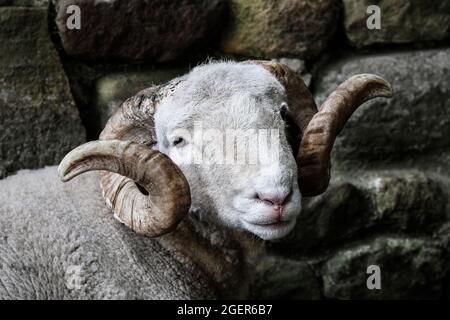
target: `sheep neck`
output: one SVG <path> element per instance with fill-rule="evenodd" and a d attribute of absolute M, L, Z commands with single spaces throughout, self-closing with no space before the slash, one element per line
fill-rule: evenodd
<path fill-rule="evenodd" d="M 250 268 L 256 260 L 264 251 L 264 246 L 262 241 L 246 232 L 234 230 L 222 227 L 211 221 L 200 220 L 196 214 L 191 214 L 189 217 L 182 221 L 176 230 L 164 236 L 159 238 L 160 243 L 169 250 L 174 251 L 184 259 L 187 258 L 198 267 L 208 276 L 211 284 L 216 290 L 218 297 L 222 298 L 233 297 L 245 298 L 248 293 L 248 285 L 251 280 Z"/>

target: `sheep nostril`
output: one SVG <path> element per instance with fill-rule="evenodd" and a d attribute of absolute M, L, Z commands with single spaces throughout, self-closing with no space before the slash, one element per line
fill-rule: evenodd
<path fill-rule="evenodd" d="M 288 198 L 291 192 L 287 193 L 274 195 L 264 194 L 257 194 L 257 198 L 261 201 L 270 206 L 279 207 L 283 206 Z"/>

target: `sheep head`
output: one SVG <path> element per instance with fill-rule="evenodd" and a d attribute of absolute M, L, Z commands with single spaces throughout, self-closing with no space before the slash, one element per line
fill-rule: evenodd
<path fill-rule="evenodd" d="M 188 212 L 191 205 L 207 212 L 215 212 L 215 221 L 236 229 L 244 229 L 264 239 L 280 238 L 291 231 L 301 208 L 301 196 L 317 196 L 327 189 L 330 177 L 330 156 L 335 139 L 353 112 L 364 102 L 375 97 L 391 97 L 392 91 L 389 84 L 378 76 L 367 74 L 353 76 L 338 87 L 326 100 L 318 111 L 310 93 L 300 76 L 283 64 L 266 61 L 249 61 L 240 63 L 217 63 L 197 67 L 187 75 L 173 80 L 167 84 L 146 89 L 126 101 L 108 122 L 98 141 L 90 142 L 71 151 L 59 165 L 59 175 L 64 182 L 86 171 L 101 170 L 100 183 L 104 198 L 113 211 L 116 218 L 138 233 L 156 237 L 173 230 Z M 202 123 L 208 129 L 224 132 L 229 129 L 241 129 L 248 133 L 260 129 L 276 129 L 279 134 L 277 159 L 273 162 L 232 164 L 210 161 L 216 154 L 203 154 L 204 148 L 217 147 L 217 140 L 211 139 L 199 145 L 190 133 L 197 123 Z M 203 153 L 201 164 L 192 162 L 192 154 Z M 251 141 L 238 136 L 237 144 Z"/>

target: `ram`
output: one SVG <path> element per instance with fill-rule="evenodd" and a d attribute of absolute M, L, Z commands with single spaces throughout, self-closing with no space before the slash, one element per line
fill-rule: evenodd
<path fill-rule="evenodd" d="M 378 76 L 367 74 L 353 76 L 337 88 L 318 110 L 309 91 L 300 77 L 285 65 L 266 61 L 216 62 L 196 67 L 189 73 L 166 84 L 149 88 L 128 99 L 108 122 L 98 141 L 89 142 L 71 151 L 62 161 L 58 170 L 60 179 L 66 181 L 83 174 L 69 183 L 60 183 L 54 167 L 33 171 L 24 171 L 1 182 L 0 236 L 0 298 L 50 299 L 115 298 L 174 299 L 245 297 L 252 274 L 251 267 L 263 253 L 263 240 L 273 240 L 284 236 L 292 230 L 301 211 L 301 196 L 316 196 L 326 190 L 330 177 L 330 155 L 335 138 L 356 108 L 370 98 L 391 96 L 390 84 Z M 253 130 L 274 130 L 278 131 L 277 154 L 271 161 L 237 164 L 216 163 L 212 150 L 221 149 L 220 139 L 195 140 L 192 130 L 199 121 L 204 128 L 222 132 L 233 129 L 249 132 Z M 189 162 L 189 156 L 202 152 L 202 163 Z M 234 146 L 252 141 L 239 136 Z M 99 177 L 96 173 L 82 173 L 100 169 Z"/>

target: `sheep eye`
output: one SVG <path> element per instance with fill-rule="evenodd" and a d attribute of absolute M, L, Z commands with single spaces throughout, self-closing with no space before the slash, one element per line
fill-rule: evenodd
<path fill-rule="evenodd" d="M 184 140 L 182 137 L 177 137 L 172 141 L 174 142 L 172 142 L 174 146 L 181 146 L 183 144 Z"/>

